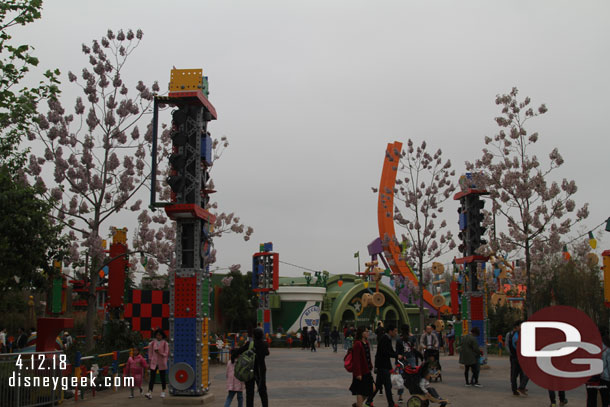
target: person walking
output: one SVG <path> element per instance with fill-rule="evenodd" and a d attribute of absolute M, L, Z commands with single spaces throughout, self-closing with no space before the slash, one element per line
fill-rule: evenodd
<path fill-rule="evenodd" d="M 253 334 L 254 350 L 256 355 L 254 365 L 254 378 L 251 380 L 245 383 L 246 389 L 246 407 L 253 407 L 254 403 L 254 387 L 256 383 L 261 401 L 262 407 L 268 407 L 268 397 L 266 383 L 266 366 L 265 359 L 269 354 L 269 350 L 267 342 L 264 339 L 264 331 L 260 328 L 256 328 Z M 237 354 L 240 355 L 248 349 L 250 345 L 249 341 L 239 349 Z"/>
<path fill-rule="evenodd" d="M 336 353 L 337 351 L 338 344 L 339 338 L 339 333 L 336 326 L 335 326 L 330 334 L 331 343 L 333 348 L 333 352 Z"/>
<path fill-rule="evenodd" d="M 231 404 L 234 397 L 237 396 L 238 407 L 243 407 L 243 383 L 237 379 L 234 375 L 235 362 L 238 357 L 238 349 L 233 349 L 229 360 L 227 364 L 226 377 L 226 386 L 228 393 L 225 402 L 224 407 L 230 407 Z"/>
<path fill-rule="evenodd" d="M 352 407 L 362 407 L 365 398 L 371 396 L 375 390 L 371 371 L 373 367 L 370 354 L 370 346 L 368 341 L 369 331 L 364 327 L 359 327 L 356 331 L 354 343 L 352 349 L 352 372 L 353 378 L 352 383 L 349 389 L 356 398 L 356 403 L 352 404 Z"/>
<path fill-rule="evenodd" d="M 586 407 L 597 407 L 598 391 L 600 393 L 602 401 L 602 407 L 606 407 L 610 405 L 610 338 L 608 328 L 604 327 L 598 327 L 602 338 L 602 357 L 603 369 L 601 374 L 592 376 L 586 384 L 587 398 Z"/>
<path fill-rule="evenodd" d="M 449 356 L 453 356 L 454 354 L 455 332 L 455 330 L 453 322 L 449 322 L 450 326 L 450 329 L 447 335 L 448 353 Z"/>
<path fill-rule="evenodd" d="M 465 386 L 471 386 L 482 387 L 479 382 L 480 363 L 479 365 L 481 351 L 477 339 L 480 334 L 479 327 L 473 327 L 470 334 L 463 336 L 459 352 L 459 363 L 464 365 L 464 375 L 466 383 Z M 472 378 L 469 380 L 469 370 L 472 370 Z"/>
<path fill-rule="evenodd" d="M 317 336 L 317 332 L 314 326 L 313 328 L 313 325 L 309 331 L 309 341 L 311 348 L 311 352 L 317 352 L 316 348 Z"/>
<path fill-rule="evenodd" d="M 308 349 L 309 347 L 309 339 L 308 328 L 306 325 L 304 328 L 303 326 L 301 337 L 302 349 Z"/>
<path fill-rule="evenodd" d="M 330 345 L 330 325 L 328 324 L 326 324 L 323 329 L 324 344 L 327 349 Z"/>
<path fill-rule="evenodd" d="M 516 321 L 513 326 L 513 330 L 509 332 L 505 335 L 505 345 L 510 358 L 510 372 L 511 388 L 514 396 L 521 396 L 519 395 L 527 396 L 528 393 L 526 387 L 529 379 L 522 369 L 518 360 L 517 345 L 522 321 Z M 517 386 L 517 378 L 519 378 L 519 386 Z"/>
<path fill-rule="evenodd" d="M 1 347 L 0 352 L 2 353 L 6 353 L 7 351 L 7 343 L 6 328 L 0 328 L 0 345 Z"/>
<path fill-rule="evenodd" d="M 165 397 L 167 365 L 167 363 L 169 352 L 169 346 L 166 340 L 165 334 L 161 329 L 157 329 L 154 334 L 154 340 L 150 342 L 148 349 L 148 355 L 150 370 L 150 375 L 148 391 L 145 396 L 150 400 L 152 397 L 152 393 L 156 379 L 156 373 L 158 369 L 161 377 L 162 389 L 160 396 L 161 398 Z"/>
<path fill-rule="evenodd" d="M 433 358 L 438 361 L 437 357 L 439 349 L 439 341 L 437 335 L 433 331 L 433 325 L 427 325 L 425 333 L 420 337 L 420 347 L 423 353 L 425 361 L 429 361 L 430 358 Z"/>
<path fill-rule="evenodd" d="M 440 350 L 445 347 L 444 346 L 443 334 L 442 331 L 438 331 L 435 324 L 431 324 L 432 332 L 432 333 L 436 335 L 438 341 L 439 347 L 438 345 L 439 356 L 439 360 L 440 358 Z"/>
<path fill-rule="evenodd" d="M 133 350 L 133 355 L 129 357 L 126 363 L 124 371 L 124 377 L 129 377 L 133 378 L 134 385 L 130 388 L 130 394 L 129 398 L 134 398 L 134 392 L 135 388 L 139 388 L 139 394 L 142 395 L 142 384 L 145 371 L 148 369 L 148 365 L 145 359 L 141 354 L 140 349 L 136 347 Z"/>
<path fill-rule="evenodd" d="M 386 395 L 387 402 L 389 407 L 394 407 L 395 405 L 392 393 L 391 376 L 392 364 L 391 359 L 394 358 L 402 359 L 402 355 L 398 355 L 392 346 L 392 339 L 397 335 L 397 328 L 392 324 L 387 324 L 385 332 L 379 339 L 375 359 L 375 367 L 377 371 L 376 382 L 376 388 L 372 395 L 367 399 L 366 404 L 370 406 L 378 391 L 380 391 L 383 385 Z"/>
<path fill-rule="evenodd" d="M 550 407 L 555 407 L 557 406 L 556 401 L 556 392 L 552 390 L 548 390 L 549 397 L 550 401 L 551 402 Z M 565 391 L 558 391 L 559 394 L 560 406 L 564 406 L 569 402 L 566 398 Z"/>
<path fill-rule="evenodd" d="M 18 331 L 18 336 L 16 341 L 16 345 L 17 349 L 21 349 L 26 347 L 28 339 L 28 337 L 23 328 L 19 328 Z"/>
<path fill-rule="evenodd" d="M 62 341 L 65 350 L 67 350 L 71 347 L 73 343 L 73 339 L 68 331 L 64 331 L 64 333 Z"/>
<path fill-rule="evenodd" d="M 417 342 L 415 337 L 410 331 L 410 326 L 406 324 L 402 326 L 401 337 L 397 340 L 396 345 L 396 353 L 403 356 L 403 361 L 409 366 L 414 367 L 417 365 L 416 360 L 417 346 Z"/>
<path fill-rule="evenodd" d="M 416 349 L 416 340 L 414 336 L 410 332 L 410 328 L 408 324 L 402 325 L 401 336 L 396 342 L 396 351 L 397 355 L 402 355 L 403 360 L 407 366 L 414 367 L 416 366 L 416 359 L 415 355 Z M 402 396 L 404 393 L 404 386 L 397 391 L 399 397 L 398 402 L 400 404 L 403 400 Z"/>

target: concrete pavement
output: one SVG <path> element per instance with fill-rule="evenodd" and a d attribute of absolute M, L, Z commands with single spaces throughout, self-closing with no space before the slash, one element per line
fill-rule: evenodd
<path fill-rule="evenodd" d="M 267 381 L 270 406 L 283 407 L 326 406 L 351 406 L 355 399 L 348 390 L 352 376 L 343 369 L 343 352 L 334 353 L 329 349 L 321 348 L 314 353 L 296 348 L 294 349 L 271 349 L 271 354 L 267 359 L 268 372 Z M 443 382 L 432 384 L 442 396 L 450 400 L 453 406 L 466 406 L 521 407 L 546 406 L 550 404 L 547 392 L 530 381 L 528 387 L 529 397 L 514 397 L 510 390 L 508 358 L 494 356 L 490 357 L 490 369 L 481 370 L 480 381 L 482 388 L 465 387 L 463 373 L 457 361 L 457 357 L 440 357 L 443 368 Z M 163 406 L 162 401 L 159 397 L 160 385 L 156 385 L 152 400 L 148 400 L 143 397 L 128 399 L 128 390 L 121 390 L 116 393 L 100 392 L 94 399 L 88 398 L 75 404 L 73 400 L 67 400 L 64 405 L 80 404 L 84 407 L 106 406 L 121 407 L 144 407 Z M 225 366 L 213 365 L 209 371 L 212 378 L 211 392 L 215 395 L 215 401 L 209 406 L 222 407 L 226 396 L 225 383 Z M 586 398 L 584 386 L 566 393 L 570 406 L 584 406 Z M 385 395 L 375 398 L 375 404 L 380 407 L 386 407 Z M 261 405 L 257 395 L 255 399 L 255 407 Z M 232 405 L 238 406 L 235 399 Z"/>

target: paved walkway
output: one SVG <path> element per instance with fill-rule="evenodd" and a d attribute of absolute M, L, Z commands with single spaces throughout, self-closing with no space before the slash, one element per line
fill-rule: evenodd
<path fill-rule="evenodd" d="M 322 348 L 316 353 L 299 349 L 271 349 L 271 354 L 267 359 L 268 373 L 267 382 L 269 391 L 270 405 L 276 407 L 333 406 L 350 406 L 356 400 L 347 390 L 351 382 L 351 375 L 344 370 L 341 351 L 335 354 L 330 350 Z M 528 386 L 529 397 L 514 397 L 510 391 L 508 358 L 490 357 L 490 369 L 481 370 L 480 381 L 484 387 L 474 388 L 464 386 L 463 372 L 455 357 L 440 357 L 443 368 L 443 383 L 433 384 L 439 393 L 457 407 L 474 405 L 500 407 L 512 407 L 549 406 L 548 392 L 531 382 Z M 116 393 L 101 392 L 93 399 L 79 400 L 78 404 L 88 407 L 101 406 L 111 406 L 115 407 L 162 406 L 162 399 L 158 398 L 160 389 L 156 384 L 152 400 L 148 400 L 143 397 L 128 400 L 128 390 L 123 390 Z M 211 391 L 215 396 L 214 407 L 222 407 L 226 396 L 225 385 L 225 366 L 213 365 L 210 370 L 212 380 Z M 585 391 L 583 386 L 566 394 L 570 406 L 585 406 Z M 385 407 L 385 395 L 376 397 L 376 406 Z M 68 400 L 63 404 L 69 406 L 74 404 L 74 400 Z M 256 395 L 255 406 L 260 406 L 260 401 Z M 233 406 L 237 406 L 237 401 L 233 400 Z"/>

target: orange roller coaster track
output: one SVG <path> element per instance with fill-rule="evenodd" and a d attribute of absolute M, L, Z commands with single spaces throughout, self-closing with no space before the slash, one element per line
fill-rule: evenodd
<path fill-rule="evenodd" d="M 378 194 L 378 217 L 379 233 L 383 248 L 384 254 L 393 273 L 408 278 L 418 285 L 418 279 L 413 271 L 407 262 L 400 258 L 401 251 L 396 239 L 394 220 L 394 191 L 402 148 L 402 143 L 398 142 L 388 144 L 386 152 Z M 424 289 L 424 302 L 427 307 L 441 313 L 450 313 L 450 308 L 445 305 L 439 308 L 435 307 L 433 303 L 433 294 Z"/>

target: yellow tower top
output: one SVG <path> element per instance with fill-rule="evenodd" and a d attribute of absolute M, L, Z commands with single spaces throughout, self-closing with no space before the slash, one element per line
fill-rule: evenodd
<path fill-rule="evenodd" d="M 170 75 L 169 92 L 186 91 L 195 91 L 203 88 L 203 69 L 172 69 Z"/>
<path fill-rule="evenodd" d="M 128 229 L 124 228 L 121 229 L 114 227 L 111 228 L 113 240 L 113 244 L 117 244 L 120 243 L 126 245 L 127 245 L 127 238 L 126 234 Z"/>

